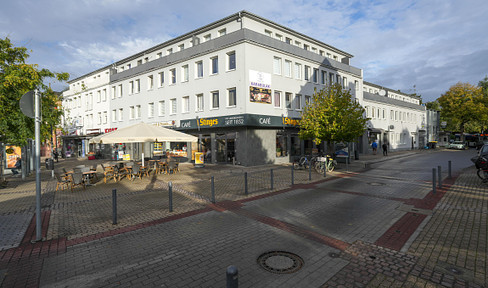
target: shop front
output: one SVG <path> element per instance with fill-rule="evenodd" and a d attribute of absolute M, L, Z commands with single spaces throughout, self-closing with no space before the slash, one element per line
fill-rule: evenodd
<path fill-rule="evenodd" d="M 181 120 L 178 129 L 198 137 L 199 139 L 195 152 L 202 152 L 206 163 L 212 163 L 237 164 L 247 166 L 281 163 L 288 163 L 305 152 L 304 141 L 299 139 L 298 134 L 299 119 L 293 118 L 264 115 L 248 114 L 242 114 L 219 117 L 212 117 Z M 313 146 L 310 140 L 309 147 Z"/>

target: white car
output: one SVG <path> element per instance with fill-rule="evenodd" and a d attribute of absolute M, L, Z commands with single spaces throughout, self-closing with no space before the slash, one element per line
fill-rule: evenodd
<path fill-rule="evenodd" d="M 464 150 L 465 148 L 465 144 L 461 141 L 455 141 L 451 143 L 448 146 L 449 149 L 451 149 Z"/>

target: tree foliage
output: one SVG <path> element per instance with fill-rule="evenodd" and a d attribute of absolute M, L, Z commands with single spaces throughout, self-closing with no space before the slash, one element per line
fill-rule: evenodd
<path fill-rule="evenodd" d="M 61 97 L 50 88 L 50 86 L 44 83 L 47 79 L 51 79 L 59 81 L 66 81 L 69 77 L 69 73 L 55 73 L 45 69 L 39 69 L 37 64 L 27 64 L 26 61 L 30 55 L 25 47 L 14 47 L 9 38 L 0 39 L 0 115 L 0 141 L 11 144 L 21 146 L 25 145 L 28 138 L 34 138 L 34 120 L 25 116 L 20 110 L 19 101 L 23 94 L 31 90 L 38 89 L 42 94 L 42 106 L 41 141 L 48 139 L 50 135 L 51 128 L 59 123 L 63 113 L 60 106 Z"/>
<path fill-rule="evenodd" d="M 449 123 L 447 129 L 453 130 L 457 130 L 462 134 L 469 129 L 475 129 L 480 126 L 486 125 L 488 118 L 488 107 L 483 95 L 481 87 L 477 87 L 467 83 L 458 83 L 453 86 L 437 100 L 442 108 L 441 116 Z"/>
<path fill-rule="evenodd" d="M 349 142 L 354 141 L 363 134 L 366 128 L 366 123 L 368 119 L 364 117 L 364 108 L 357 102 L 353 100 L 349 90 L 343 90 L 340 85 L 336 84 L 314 92 L 311 103 L 305 106 L 301 116 L 299 136 L 303 139 L 312 139 L 317 145 L 323 141 L 327 141 L 328 147 L 328 151 L 332 152 L 332 146 L 334 142 Z"/>

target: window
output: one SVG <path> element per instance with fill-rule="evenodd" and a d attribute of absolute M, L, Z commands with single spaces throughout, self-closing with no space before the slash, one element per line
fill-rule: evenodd
<path fill-rule="evenodd" d="M 292 39 L 287 37 L 286 36 L 285 41 L 287 44 L 292 44 Z"/>
<path fill-rule="evenodd" d="M 348 84 L 347 77 L 343 77 L 343 81 L 342 84 L 344 89 L 347 89 L 348 88 Z"/>
<path fill-rule="evenodd" d="M 97 122 L 97 126 L 98 125 L 102 124 L 102 113 L 100 112 L 98 112 Z"/>
<path fill-rule="evenodd" d="M 283 39 L 283 36 L 278 34 L 275 34 L 275 38 L 280 41 L 284 40 Z"/>
<path fill-rule="evenodd" d="M 393 120 L 394 120 L 394 111 L 392 110 L 390 110 L 390 119 Z"/>
<path fill-rule="evenodd" d="M 160 72 L 159 74 L 158 72 L 159 80 L 159 87 L 162 87 L 164 84 L 164 72 Z"/>
<path fill-rule="evenodd" d="M 236 106 L 236 88 L 232 88 L 228 90 L 228 106 Z"/>
<path fill-rule="evenodd" d="M 111 99 L 115 99 L 116 97 L 116 86 L 112 86 L 112 90 Z"/>
<path fill-rule="evenodd" d="M 301 64 L 297 63 L 295 63 L 295 79 L 301 79 Z"/>
<path fill-rule="evenodd" d="M 285 104 L 287 109 L 292 109 L 292 93 L 286 92 L 285 95 Z"/>
<path fill-rule="evenodd" d="M 129 84 L 129 94 L 134 94 L 134 81 L 130 81 Z"/>
<path fill-rule="evenodd" d="M 148 106 L 148 117 L 150 118 L 154 117 L 154 103 L 149 103 Z"/>
<path fill-rule="evenodd" d="M 265 34 L 270 37 L 272 37 L 272 31 L 266 30 L 265 29 Z"/>
<path fill-rule="evenodd" d="M 182 99 L 182 112 L 185 113 L 189 112 L 190 108 L 190 101 L 189 96 L 184 96 Z"/>
<path fill-rule="evenodd" d="M 178 44 L 178 50 L 180 51 L 184 50 L 184 44 L 180 44 L 179 46 Z"/>
<path fill-rule="evenodd" d="M 236 58 L 235 51 L 234 51 L 227 54 L 228 56 L 228 70 L 235 70 L 236 68 Z"/>
<path fill-rule="evenodd" d="M 135 110 L 134 106 L 130 106 L 129 109 L 129 119 L 135 119 Z"/>
<path fill-rule="evenodd" d="M 121 98 L 123 93 L 123 88 L 121 83 L 119 86 L 118 84 L 119 89 L 118 90 L 118 97 Z"/>
<path fill-rule="evenodd" d="M 277 57 L 274 57 L 273 66 L 273 68 L 274 74 L 281 75 L 281 67 L 282 62 L 281 58 Z"/>
<path fill-rule="evenodd" d="M 104 111 L 103 114 L 103 124 L 107 124 L 108 118 L 107 111 Z"/>
<path fill-rule="evenodd" d="M 321 73 L 321 84 L 325 85 L 327 80 L 327 72 L 322 70 Z"/>
<path fill-rule="evenodd" d="M 305 44 L 303 46 L 304 51 L 305 50 L 310 50 L 309 47 L 310 49 L 309 45 Z"/>
<path fill-rule="evenodd" d="M 153 76 L 151 75 L 149 76 L 148 77 L 148 90 L 152 90 L 153 89 L 153 85 L 154 81 L 153 80 Z"/>
<path fill-rule="evenodd" d="M 213 91 L 212 93 L 211 91 L 212 99 L 212 108 L 214 109 L 218 109 L 219 107 L 219 91 Z"/>
<path fill-rule="evenodd" d="M 203 37 L 204 38 L 204 42 L 210 41 L 211 39 L 211 34 L 208 34 Z"/>
<path fill-rule="evenodd" d="M 117 116 L 115 108 L 113 111 L 112 109 L 112 122 L 118 121 L 117 120 Z"/>
<path fill-rule="evenodd" d="M 298 94 L 296 94 L 295 99 L 295 106 L 296 110 L 301 110 L 302 108 L 302 95 Z"/>
<path fill-rule="evenodd" d="M 140 119 L 141 117 L 141 107 L 140 105 L 136 105 L 135 109 L 135 113 L 136 119 Z"/>
<path fill-rule="evenodd" d="M 135 86 L 135 93 L 139 93 L 140 91 L 140 79 L 136 79 L 134 84 Z"/>
<path fill-rule="evenodd" d="M 189 69 L 188 65 L 184 65 L 183 67 L 182 65 L 182 82 L 187 82 L 189 79 Z"/>
<path fill-rule="evenodd" d="M 335 84 L 334 83 L 334 75 L 335 74 L 331 73 L 329 75 L 329 85 Z"/>
<path fill-rule="evenodd" d="M 168 48 L 170 49 L 167 49 L 167 51 L 166 55 L 169 55 L 173 53 L 173 49 L 172 48 Z"/>
<path fill-rule="evenodd" d="M 336 75 L 337 79 L 336 78 L 336 83 L 341 84 L 341 76 L 340 75 Z"/>
<path fill-rule="evenodd" d="M 318 52 L 317 48 L 313 47 L 311 48 L 312 52 L 313 52 L 317 54 L 318 54 Z"/>
<path fill-rule="evenodd" d="M 201 61 L 197 61 L 199 62 L 196 62 L 195 66 L 196 74 L 196 78 L 202 78 L 203 76 L 203 62 Z"/>
<path fill-rule="evenodd" d="M 284 67 L 285 71 L 284 72 L 286 77 L 292 77 L 292 62 L 288 60 L 285 60 L 285 69 Z"/>
<path fill-rule="evenodd" d="M 216 56 L 212 58 L 211 59 L 211 74 L 217 74 L 218 72 L 218 57 Z"/>
<path fill-rule="evenodd" d="M 309 95 L 305 95 L 305 106 L 309 105 L 311 102 L 311 96 Z"/>
<path fill-rule="evenodd" d="M 164 101 L 159 101 L 158 110 L 158 115 L 160 116 L 164 116 L 165 114 L 165 101 L 163 100 Z"/>
<path fill-rule="evenodd" d="M 281 107 L 281 92 L 279 91 L 275 91 L 274 94 L 274 107 L 279 107 L 277 108 Z"/>
<path fill-rule="evenodd" d="M 101 102 L 101 91 L 99 90 L 96 92 L 97 96 L 97 103 Z"/>
<path fill-rule="evenodd" d="M 137 66 L 142 65 L 142 59 L 141 59 L 137 61 Z"/>
<path fill-rule="evenodd" d="M 197 94 L 196 97 L 196 101 L 197 107 L 196 111 L 204 111 L 204 99 L 203 94 Z"/>
<path fill-rule="evenodd" d="M 157 54 L 157 58 L 161 58 L 162 56 L 162 52 L 158 52 Z"/>
<path fill-rule="evenodd" d="M 108 90 L 104 89 L 102 91 L 102 100 L 104 103 L 107 99 L 107 91 Z"/>
<path fill-rule="evenodd" d="M 304 77 L 304 81 L 305 80 L 309 81 L 310 79 L 311 68 L 309 66 L 305 65 Z"/>
<path fill-rule="evenodd" d="M 120 108 L 119 111 L 119 121 L 123 121 L 123 108 Z"/>
<path fill-rule="evenodd" d="M 299 47 L 301 47 L 301 42 L 297 41 L 295 41 L 295 45 Z"/>
<path fill-rule="evenodd" d="M 313 70 L 313 81 L 314 83 L 318 83 L 318 78 L 319 70 L 315 68 Z"/>
<path fill-rule="evenodd" d="M 176 99 L 172 99 L 170 100 L 171 102 L 171 114 L 176 114 L 177 112 L 177 104 Z"/>
<path fill-rule="evenodd" d="M 357 80 L 355 80 L 354 84 L 355 82 L 355 90 L 358 91 L 359 91 L 359 81 Z"/>
<path fill-rule="evenodd" d="M 176 69 L 174 68 L 170 70 L 171 78 L 171 83 L 174 84 L 176 83 Z"/>
<path fill-rule="evenodd" d="M 226 35 L 226 29 L 224 29 L 226 28 L 222 29 L 218 31 L 219 37 L 222 36 Z"/>

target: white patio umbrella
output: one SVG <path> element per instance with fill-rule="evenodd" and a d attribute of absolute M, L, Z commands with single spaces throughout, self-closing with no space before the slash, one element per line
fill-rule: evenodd
<path fill-rule="evenodd" d="M 142 122 L 131 126 L 118 129 L 109 133 L 97 136 L 89 140 L 89 143 L 111 144 L 118 143 L 133 143 L 156 142 L 197 142 L 198 138 L 194 136 L 170 129 Z"/>

